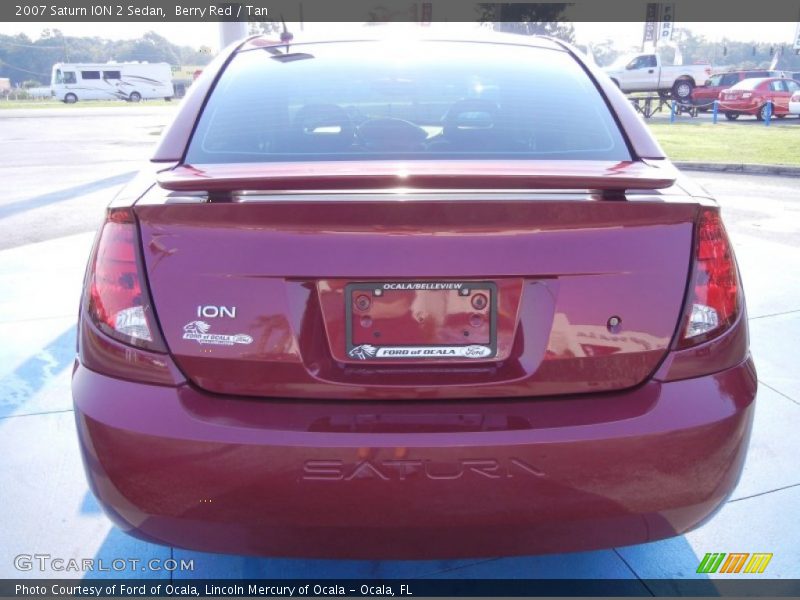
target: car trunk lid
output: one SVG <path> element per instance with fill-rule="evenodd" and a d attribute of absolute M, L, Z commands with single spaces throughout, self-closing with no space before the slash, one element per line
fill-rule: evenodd
<path fill-rule="evenodd" d="M 236 171 L 202 169 L 203 175 L 190 176 L 187 168 L 162 176 L 161 187 L 136 205 L 151 293 L 164 336 L 177 364 L 196 385 L 211 392 L 266 397 L 351 399 L 508 397 L 608 391 L 638 385 L 654 371 L 666 353 L 680 317 L 690 261 L 695 205 L 640 192 L 637 200 L 609 201 L 606 193 L 624 194 L 624 189 L 664 187 L 670 179 L 664 172 L 642 166 L 604 177 L 595 169 L 561 179 L 547 174 L 491 175 L 500 190 L 462 191 L 455 167 L 445 177 L 431 167 L 404 174 L 414 185 L 439 183 L 439 190 L 396 188 L 397 172 L 374 170 L 378 189 L 346 191 L 363 180 L 355 175 L 333 191 L 334 179 L 305 174 L 290 175 L 292 193 L 282 193 L 275 177 L 256 176 L 261 165 Z M 296 177 L 305 178 L 310 192 L 298 193 Z M 566 189 L 552 189 L 556 178 Z M 462 166 L 462 178 L 472 177 Z"/>

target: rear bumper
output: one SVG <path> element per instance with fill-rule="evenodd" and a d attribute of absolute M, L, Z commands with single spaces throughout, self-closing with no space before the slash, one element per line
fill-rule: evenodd
<path fill-rule="evenodd" d="M 523 400 L 426 402 L 326 402 L 246 400 L 211 396 L 184 385 L 179 388 L 144 385 L 106 377 L 79 365 L 74 375 L 73 390 L 81 448 L 91 488 L 111 518 L 127 532 L 150 541 L 206 551 L 261 555 L 354 558 L 433 558 L 565 552 L 639 543 L 676 535 L 697 526 L 714 513 L 735 487 L 743 466 L 753 415 L 756 379 L 751 360 L 712 376 L 666 383 L 652 381 L 633 390 L 612 394 Z"/>
<path fill-rule="evenodd" d="M 747 115 L 756 115 L 761 108 L 761 104 L 747 101 L 720 100 L 720 106 L 719 111 L 725 113 L 735 113 Z"/>

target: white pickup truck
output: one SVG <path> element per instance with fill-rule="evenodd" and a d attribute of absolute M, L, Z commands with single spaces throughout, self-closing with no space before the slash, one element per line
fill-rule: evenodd
<path fill-rule="evenodd" d="M 689 101 L 694 87 L 703 83 L 712 72 L 711 65 L 706 64 L 684 65 L 663 65 L 659 55 L 652 53 L 643 53 L 620 57 L 613 63 L 603 69 L 607 74 L 620 88 L 624 92 L 658 92 L 663 96 L 668 94 L 680 101 Z"/>

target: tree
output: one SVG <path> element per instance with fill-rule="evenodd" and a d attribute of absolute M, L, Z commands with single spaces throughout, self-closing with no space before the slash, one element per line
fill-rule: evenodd
<path fill-rule="evenodd" d="M 166 62 L 172 65 L 179 65 L 180 63 L 178 48 L 163 37 L 152 31 L 148 31 L 140 39 L 123 42 L 117 50 L 118 60 L 133 61 L 162 62 Z"/>
<path fill-rule="evenodd" d="M 599 66 L 606 66 L 611 64 L 620 54 L 619 50 L 615 46 L 613 40 L 607 39 L 602 42 L 591 44 L 591 49 L 596 61 Z"/>
<path fill-rule="evenodd" d="M 200 66 L 207 64 L 214 54 L 213 50 L 208 46 L 204 45 L 196 49 L 184 46 L 179 49 L 181 65 Z"/>
<path fill-rule="evenodd" d="M 494 30 L 527 35 L 544 35 L 558 38 L 570 43 L 575 42 L 574 28 L 571 23 L 564 22 L 563 16 L 568 4 L 562 3 L 543 4 L 517 3 L 500 3 L 496 4 L 480 4 L 481 21 L 493 23 Z"/>
<path fill-rule="evenodd" d="M 763 43 L 755 43 L 748 41 L 734 41 L 724 38 L 719 42 L 711 42 L 703 36 L 694 34 L 690 30 L 683 28 L 676 28 L 675 35 L 683 56 L 684 64 L 707 62 L 721 70 L 734 69 L 767 68 L 771 62 L 774 52 L 779 46 L 775 44 Z M 777 68 L 791 71 L 800 70 L 800 57 L 785 49 Z"/>
<path fill-rule="evenodd" d="M 49 81 L 53 63 L 59 62 L 88 62 L 131 61 L 167 62 L 175 66 L 183 65 L 200 66 L 207 64 L 214 55 L 208 47 L 197 49 L 186 46 L 177 46 L 153 31 L 136 40 L 109 40 L 98 37 L 77 37 L 65 36 L 57 29 L 45 29 L 36 41 L 23 34 L 13 35 L 0 35 L 0 77 L 9 77 L 15 86 L 27 80 Z"/>

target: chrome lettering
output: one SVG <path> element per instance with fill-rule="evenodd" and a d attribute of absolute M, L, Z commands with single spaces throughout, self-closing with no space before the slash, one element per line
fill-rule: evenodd
<path fill-rule="evenodd" d="M 218 306 L 212 305 L 199 305 L 197 308 L 197 317 L 214 318 L 236 318 L 236 307 L 230 307 L 222 305 Z"/>
<path fill-rule="evenodd" d="M 522 459 L 512 457 L 508 459 L 475 458 L 461 459 L 446 462 L 416 459 L 394 459 L 383 461 L 362 460 L 349 464 L 339 460 L 309 460 L 304 462 L 302 479 L 309 481 L 351 481 L 355 479 L 371 479 L 383 481 L 403 481 L 422 478 L 434 481 L 442 481 L 457 480 L 470 475 L 493 480 L 523 476 L 545 477 L 545 473 Z"/>

